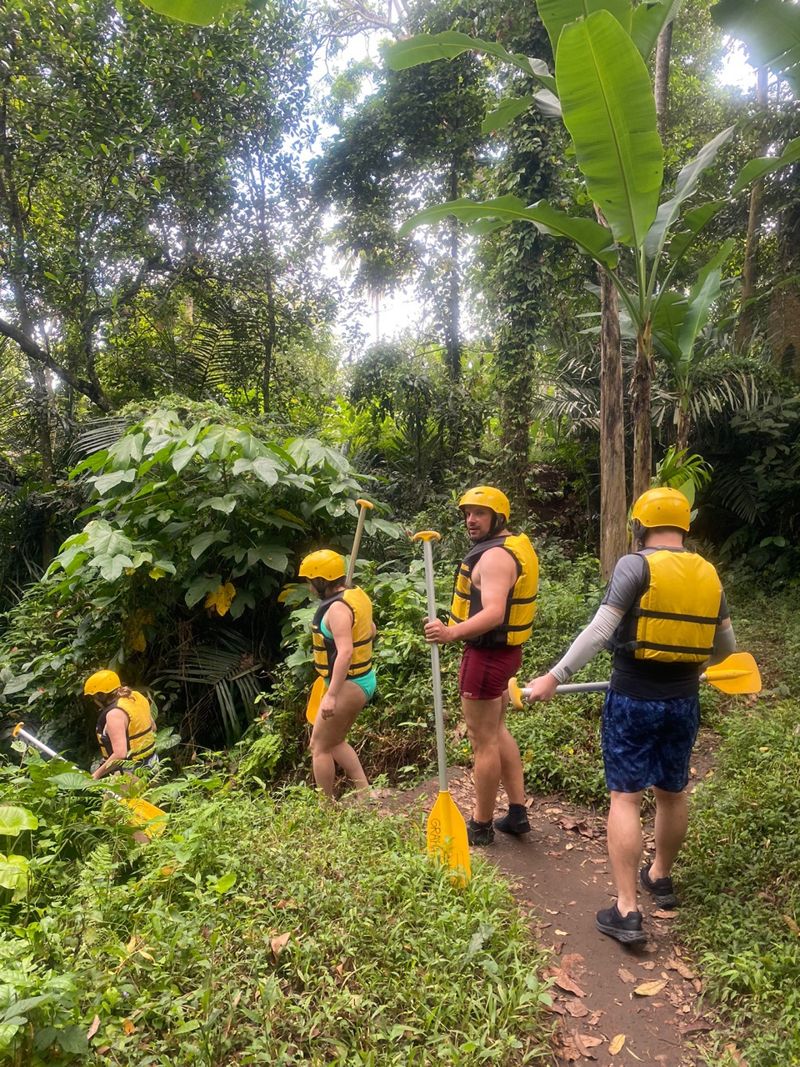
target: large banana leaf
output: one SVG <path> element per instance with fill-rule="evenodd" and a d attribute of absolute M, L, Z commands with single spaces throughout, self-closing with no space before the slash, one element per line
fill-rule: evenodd
<path fill-rule="evenodd" d="M 648 58 L 662 29 L 674 20 L 683 0 L 656 0 L 652 2 L 644 0 L 634 8 L 631 23 L 631 36 L 644 59 Z"/>
<path fill-rule="evenodd" d="M 716 200 L 707 202 L 687 212 L 681 220 L 683 229 L 675 234 L 670 241 L 669 246 L 671 265 L 675 266 L 682 258 L 705 227 L 722 209 L 729 202 L 724 197 Z"/>
<path fill-rule="evenodd" d="M 631 29 L 632 9 L 630 0 L 537 0 L 537 10 L 550 38 L 553 54 L 556 54 L 558 42 L 562 31 L 565 26 L 597 10 L 606 10 L 612 14 L 628 33 Z"/>
<path fill-rule="evenodd" d="M 204 26 L 210 25 L 218 19 L 225 10 L 235 6 L 228 0 L 142 0 L 143 3 L 157 13 L 165 15 L 173 19 L 197 25 Z"/>
<path fill-rule="evenodd" d="M 420 34 L 393 44 L 386 49 L 385 58 L 390 69 L 399 70 L 442 59 L 452 59 L 470 50 L 490 55 L 521 70 L 527 75 L 536 79 L 552 91 L 555 86 L 554 77 L 542 73 L 542 67 L 546 72 L 546 66 L 539 61 L 527 57 L 520 53 L 511 53 L 496 42 L 475 38 L 457 31 L 446 31 L 436 34 Z"/>
<path fill-rule="evenodd" d="M 731 197 L 735 196 L 753 182 L 762 178 L 800 159 L 800 136 L 789 142 L 779 157 L 759 157 L 749 161 L 741 170 L 731 191 Z M 800 6 L 797 10 L 800 14 Z"/>
<path fill-rule="evenodd" d="M 663 175 L 663 149 L 657 129 L 654 99 L 647 66 L 626 31 L 609 11 L 596 11 L 584 20 L 566 26 L 560 35 L 556 60 L 556 78 L 564 119 L 575 146 L 577 161 L 584 176 L 590 196 L 600 206 L 617 241 L 637 248 L 641 246 L 656 214 Z"/>
<path fill-rule="evenodd" d="M 610 268 L 616 265 L 618 258 L 611 232 L 591 219 L 571 217 L 542 201 L 528 206 L 519 198 L 510 195 L 483 202 L 461 199 L 422 210 L 407 220 L 400 229 L 400 235 L 406 235 L 416 226 L 438 222 L 451 215 L 463 222 L 472 223 L 487 219 L 505 223 L 520 221 L 532 223 L 543 234 L 571 239 L 581 251 Z"/>
<path fill-rule="evenodd" d="M 663 245 L 666 233 L 678 215 L 681 205 L 696 192 L 701 177 L 713 164 L 720 148 L 730 140 L 735 130 L 733 125 L 722 131 L 704 146 L 693 160 L 682 168 L 678 176 L 673 197 L 660 205 L 656 218 L 647 235 L 645 246 L 648 257 L 652 258 L 659 252 Z"/>
<path fill-rule="evenodd" d="M 561 112 L 560 103 L 555 95 L 547 89 L 543 89 L 535 94 L 520 97 L 514 96 L 509 96 L 502 99 L 496 108 L 486 114 L 481 125 L 481 132 L 485 134 L 505 128 L 516 118 L 535 105 L 546 117 L 561 118 Z"/>
<path fill-rule="evenodd" d="M 728 239 L 722 245 L 701 270 L 689 296 L 686 314 L 678 336 L 678 343 L 683 361 L 690 362 L 697 336 L 707 321 L 713 304 L 719 294 L 723 264 L 730 255 L 735 243 L 734 239 Z"/>
<path fill-rule="evenodd" d="M 711 9 L 712 17 L 726 32 L 742 40 L 746 45 L 749 60 L 754 67 L 765 66 L 790 83 L 796 96 L 800 96 L 800 5 L 787 0 L 722 0 Z"/>

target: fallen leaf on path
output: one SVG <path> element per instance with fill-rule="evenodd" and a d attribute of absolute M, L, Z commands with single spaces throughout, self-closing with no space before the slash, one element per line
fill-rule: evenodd
<path fill-rule="evenodd" d="M 793 917 L 787 914 L 783 914 L 782 917 L 793 934 L 800 936 L 800 925 L 795 921 Z"/>
<path fill-rule="evenodd" d="M 737 1067 L 748 1067 L 748 1064 L 734 1044 L 726 1044 L 726 1050 L 733 1060 Z"/>
<path fill-rule="evenodd" d="M 691 1020 L 686 1023 L 680 1025 L 679 1029 L 682 1034 L 688 1034 L 698 1032 L 708 1032 L 714 1030 L 714 1025 L 704 1020 Z"/>
<path fill-rule="evenodd" d="M 652 912 L 653 917 L 664 920 L 672 920 L 677 917 L 677 913 L 675 910 L 657 909 Z"/>
<path fill-rule="evenodd" d="M 553 978 L 554 983 L 561 989 L 567 992 L 570 992 L 581 998 L 586 996 L 585 991 L 578 986 L 561 968 L 553 968 L 550 973 Z"/>
<path fill-rule="evenodd" d="M 654 996 L 663 990 L 667 983 L 665 980 L 657 980 L 646 982 L 636 987 L 633 991 L 635 995 L 646 997 Z"/>
<path fill-rule="evenodd" d="M 274 957 L 277 959 L 285 947 L 291 935 L 287 932 L 277 936 L 270 938 L 270 944 Z"/>
<path fill-rule="evenodd" d="M 583 1018 L 589 1014 L 588 1008 L 579 1000 L 571 1000 L 566 1002 L 565 1003 L 565 1007 L 570 1016 L 574 1018 Z"/>
<path fill-rule="evenodd" d="M 96 1014 L 86 1034 L 87 1040 L 90 1040 L 94 1037 L 98 1030 L 100 1025 L 100 1017 Z"/>
<path fill-rule="evenodd" d="M 581 954 L 573 952 L 563 956 L 561 960 L 561 967 L 563 971 L 571 977 L 578 979 L 585 973 L 585 962 L 584 958 Z M 561 933 L 561 931 L 556 931 L 556 933 Z"/>
<path fill-rule="evenodd" d="M 622 1049 L 625 1044 L 626 1038 L 626 1034 L 618 1034 L 609 1042 L 608 1051 L 612 1056 L 618 1054 Z"/>
<path fill-rule="evenodd" d="M 552 1013 L 558 1014 L 562 1016 L 566 1014 L 566 1006 L 556 1001 L 554 1001 L 550 1004 L 545 1006 L 546 1010 Z M 581 1003 L 579 1002 L 573 1001 L 572 1003 Z"/>
<path fill-rule="evenodd" d="M 640 967 L 646 970 L 650 971 L 654 970 L 657 965 L 655 961 L 646 961 L 639 964 Z"/>
<path fill-rule="evenodd" d="M 591 1013 L 587 1019 L 586 1022 L 587 1025 L 594 1027 L 598 1025 L 601 1017 L 605 1012 L 598 1010 Z"/>
<path fill-rule="evenodd" d="M 558 1059 L 567 1062 L 576 1062 L 581 1058 L 581 1054 L 575 1045 L 574 1041 L 569 1037 L 562 1035 L 560 1037 L 560 1046 L 557 1046 L 555 1050 Z"/>
<path fill-rule="evenodd" d="M 126 1035 L 130 1035 L 136 1031 L 135 1025 L 131 1019 L 127 1018 L 123 1020 L 122 1026 L 123 1030 Z"/>
<path fill-rule="evenodd" d="M 583 1057 L 591 1059 L 597 1059 L 596 1055 L 592 1050 L 597 1046 L 602 1044 L 602 1039 L 572 1031 L 571 1035 L 577 1049 Z"/>
<path fill-rule="evenodd" d="M 666 964 L 667 968 L 677 971 L 682 977 L 690 981 L 696 979 L 696 974 L 687 966 L 681 961 L 673 957 L 667 959 Z"/>
<path fill-rule="evenodd" d="M 636 977 L 629 971 L 625 967 L 620 967 L 617 972 L 621 980 L 626 983 L 630 984 L 634 984 L 636 981 Z"/>
<path fill-rule="evenodd" d="M 545 907 L 545 911 L 549 914 L 554 915 L 558 915 L 560 911 L 556 910 L 553 910 Z"/>
<path fill-rule="evenodd" d="M 568 931 L 560 930 L 561 929 L 557 929 L 554 931 L 556 935 L 564 937 L 568 936 Z"/>

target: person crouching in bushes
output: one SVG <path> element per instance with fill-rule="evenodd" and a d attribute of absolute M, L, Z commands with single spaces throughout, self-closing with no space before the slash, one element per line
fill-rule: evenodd
<path fill-rule="evenodd" d="M 358 792 L 368 791 L 369 784 L 357 754 L 345 739 L 359 713 L 373 697 L 378 685 L 372 663 L 372 646 L 376 630 L 372 616 L 372 605 L 368 596 L 359 587 L 347 588 L 345 582 L 345 558 L 332 550 L 321 550 L 304 557 L 299 568 L 300 577 L 305 578 L 314 593 L 321 601 L 311 624 L 314 668 L 325 681 L 326 687 L 312 731 L 310 742 L 314 778 L 317 786 L 329 797 L 333 797 L 337 763 L 353 782 Z"/>
<path fill-rule="evenodd" d="M 103 760 L 91 775 L 96 780 L 124 769 L 145 766 L 152 767 L 159 761 L 154 748 L 156 731 L 149 702 L 144 695 L 121 684 L 119 676 L 112 670 L 100 670 L 91 675 L 85 682 L 83 695 L 91 697 L 99 711 L 96 727 L 96 735 Z"/>

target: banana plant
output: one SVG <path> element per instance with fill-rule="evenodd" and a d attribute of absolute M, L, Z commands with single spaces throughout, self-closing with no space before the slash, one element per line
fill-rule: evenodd
<path fill-rule="evenodd" d="M 472 224 L 477 233 L 518 220 L 532 223 L 541 233 L 572 240 L 579 250 L 607 269 L 636 332 L 636 358 L 632 386 L 634 433 L 634 496 L 649 487 L 652 468 L 650 397 L 654 350 L 670 353 L 678 366 L 690 358 L 694 343 L 717 298 L 722 272 L 732 246 L 726 242 L 700 271 L 690 293 L 671 286 L 675 272 L 698 236 L 727 203 L 753 181 L 800 158 L 800 137 L 789 143 L 781 155 L 751 160 L 742 170 L 727 196 L 683 211 L 722 148 L 734 135 L 734 126 L 721 131 L 681 170 L 673 190 L 665 196 L 663 173 L 663 148 L 657 129 L 655 103 L 646 60 L 662 27 L 674 16 L 678 4 L 669 0 L 633 7 L 629 0 L 539 0 L 538 10 L 548 32 L 555 56 L 554 82 L 542 61 L 508 53 L 494 42 L 478 41 L 461 34 L 422 35 L 396 44 L 387 50 L 387 61 L 394 70 L 436 59 L 450 59 L 471 48 L 522 69 L 555 96 L 589 195 L 605 223 L 567 214 L 542 201 L 529 205 L 510 195 L 480 203 L 463 199 L 423 210 L 405 222 L 403 232 L 453 216 Z M 507 110 L 509 122 L 520 112 L 514 105 Z M 538 106 L 535 96 L 528 106 Z"/>

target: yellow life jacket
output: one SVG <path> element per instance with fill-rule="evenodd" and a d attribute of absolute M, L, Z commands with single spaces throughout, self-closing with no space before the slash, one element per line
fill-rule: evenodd
<path fill-rule="evenodd" d="M 346 604 L 353 616 L 352 632 L 353 636 L 353 654 L 347 674 L 348 679 L 364 676 L 372 669 L 373 624 L 371 599 L 359 588 L 353 587 L 325 600 L 320 604 L 315 614 L 311 624 L 314 666 L 319 675 L 325 678 L 330 677 L 337 654 L 336 645 L 331 636 L 326 636 L 322 629 L 324 617 L 332 604 L 340 601 Z"/>
<path fill-rule="evenodd" d="M 533 620 L 536 613 L 539 569 L 536 553 L 528 537 L 522 535 L 505 535 L 480 542 L 469 551 L 457 569 L 448 625 L 452 626 L 477 614 L 482 608 L 480 592 L 473 584 L 471 576 L 476 563 L 486 551 L 496 547 L 502 547 L 512 555 L 517 565 L 518 578 L 508 595 L 503 623 L 488 632 L 468 641 L 470 645 L 481 647 L 522 645 L 531 634 Z"/>
<path fill-rule="evenodd" d="M 152 718 L 150 703 L 144 695 L 133 690 L 130 697 L 119 697 L 111 707 L 103 711 L 98 719 L 96 733 L 100 750 L 104 758 L 108 758 L 112 749 L 111 744 L 105 729 L 107 713 L 114 707 L 121 708 L 127 715 L 129 720 L 126 731 L 127 739 L 127 759 L 137 762 L 147 759 L 155 753 L 155 725 Z"/>
<path fill-rule="evenodd" d="M 649 572 L 647 587 L 628 614 L 623 630 L 625 635 L 617 647 L 621 651 L 631 653 L 636 659 L 680 663 L 702 663 L 711 656 L 722 600 L 721 582 L 713 565 L 695 553 L 662 549 L 642 554 Z"/>

